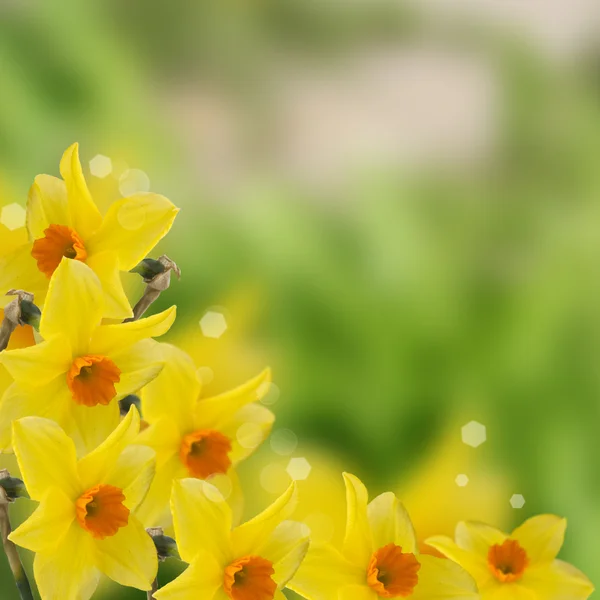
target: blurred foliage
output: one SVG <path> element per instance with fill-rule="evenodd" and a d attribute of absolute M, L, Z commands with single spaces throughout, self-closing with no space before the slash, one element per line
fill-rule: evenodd
<path fill-rule="evenodd" d="M 163 248 L 180 264 L 184 275 L 160 300 L 156 310 L 177 301 L 180 318 L 174 338 L 194 328 L 207 306 L 225 304 L 235 320 L 235 309 L 226 302 L 242 290 L 254 290 L 255 315 L 239 343 L 259 349 L 272 364 L 283 399 L 275 406 L 279 426 L 293 429 L 304 446 L 325 448 L 378 492 L 418 474 L 450 424 L 475 419 L 487 424 L 489 442 L 478 451 L 492 467 L 508 473 L 528 502 L 513 520 L 541 512 L 555 512 L 570 518 L 565 556 L 598 581 L 600 470 L 600 279 L 600 169 L 600 86 L 594 60 L 559 72 L 512 40 L 455 30 L 457 44 L 475 45 L 496 64 L 504 97 L 502 135 L 492 163 L 473 171 L 412 176 L 396 172 L 357 172 L 349 185 L 324 199 L 276 178 L 245 186 L 224 206 L 178 162 L 184 152 L 162 121 L 147 79 L 168 85 L 171 78 L 225 75 L 233 81 L 249 77 L 280 39 L 304 52 L 345 51 L 373 39 L 407 39 L 420 25 L 410 13 L 391 18 L 388 6 L 374 12 L 361 3 L 343 12 L 333 3 L 276 2 L 164 3 L 84 3 L 63 1 L 30 3 L 36 10 L 12 8 L 0 22 L 0 64 L 5 65 L 0 106 L 0 165 L 23 193 L 37 171 L 56 172 L 57 156 L 75 138 L 88 154 L 113 149 L 170 182 L 166 191 L 184 210 Z M 262 453 L 245 466 L 244 478 L 253 479 L 266 458 Z M 143 597 L 143 593 L 109 587 L 110 598 Z M 8 581 L 3 563 L 0 581 Z"/>

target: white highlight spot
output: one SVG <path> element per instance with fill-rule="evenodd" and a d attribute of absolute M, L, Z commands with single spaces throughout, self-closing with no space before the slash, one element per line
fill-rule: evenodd
<path fill-rule="evenodd" d="M 472 421 L 462 428 L 462 440 L 465 444 L 475 448 L 486 442 L 487 438 L 487 431 L 485 426 L 480 423 L 475 421 Z"/>
<path fill-rule="evenodd" d="M 13 203 L 3 207 L 0 216 L 0 222 L 7 228 L 12 231 L 25 226 L 26 218 L 26 211 L 22 206 L 16 203 Z"/>
<path fill-rule="evenodd" d="M 200 327 L 204 336 L 207 337 L 216 339 L 221 337 L 227 329 L 227 322 L 224 315 L 219 312 L 208 310 L 200 321 Z"/>
<path fill-rule="evenodd" d="M 306 480 L 309 476 L 312 469 L 311 465 L 306 458 L 302 457 L 292 458 L 288 464 L 287 469 L 286 469 L 291 478 L 296 481 Z"/>
<path fill-rule="evenodd" d="M 98 178 L 103 178 L 107 177 L 113 171 L 112 162 L 110 158 L 100 154 L 99 154 L 92 158 L 89 162 L 89 168 L 92 175 Z"/>

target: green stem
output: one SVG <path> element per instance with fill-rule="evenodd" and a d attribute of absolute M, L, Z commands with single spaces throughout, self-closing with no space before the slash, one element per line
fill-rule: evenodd
<path fill-rule="evenodd" d="M 9 501 L 4 489 L 0 486 L 0 532 L 4 549 L 8 559 L 9 565 L 13 574 L 18 591 L 22 600 L 33 600 L 33 596 L 29 582 L 16 548 L 15 544 L 7 538 L 11 532 L 11 528 L 8 511 Z"/>
<path fill-rule="evenodd" d="M 154 594 L 158 589 L 158 583 L 157 578 L 155 578 L 152 584 L 152 588 L 151 590 L 147 592 L 147 600 L 154 600 Z"/>

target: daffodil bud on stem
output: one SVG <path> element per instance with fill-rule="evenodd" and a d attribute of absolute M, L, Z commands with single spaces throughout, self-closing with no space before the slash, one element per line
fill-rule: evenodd
<path fill-rule="evenodd" d="M 30 585 L 14 543 L 7 538 L 11 532 L 11 528 L 8 509 L 9 503 L 19 496 L 14 496 L 11 500 L 10 492 L 7 492 L 7 488 L 12 489 L 17 481 L 21 481 L 10 477 L 9 473 L 5 468 L 0 471 L 0 533 L 5 552 L 19 593 L 22 600 L 33 600 L 33 596 Z M 9 483 L 3 483 L 8 479 Z"/>
<path fill-rule="evenodd" d="M 175 540 L 169 536 L 165 536 L 162 527 L 154 527 L 146 530 L 151 537 L 155 545 L 159 561 L 163 562 L 168 558 L 179 558 L 179 554 L 177 548 Z M 158 581 L 156 577 L 152 584 L 152 589 L 147 592 L 147 599 L 150 600 L 154 599 L 154 594 L 158 589 Z"/>
<path fill-rule="evenodd" d="M 34 297 L 31 293 L 21 290 L 12 289 L 7 292 L 6 296 L 18 296 L 6 306 L 4 310 L 4 318 L 0 326 L 0 351 L 4 350 L 8 345 L 11 336 L 17 326 L 30 325 L 38 330 L 41 313 L 40 309 L 33 303 Z"/>
<path fill-rule="evenodd" d="M 145 259 L 135 267 L 132 271 L 141 275 L 145 283 L 147 284 L 146 289 L 142 297 L 135 306 L 133 310 L 134 317 L 127 319 L 123 322 L 134 321 L 140 319 L 153 302 L 160 296 L 161 292 L 169 288 L 171 275 L 171 271 L 175 272 L 178 279 L 182 276 L 178 265 L 165 255 L 162 255 L 158 260 L 150 259 Z"/>

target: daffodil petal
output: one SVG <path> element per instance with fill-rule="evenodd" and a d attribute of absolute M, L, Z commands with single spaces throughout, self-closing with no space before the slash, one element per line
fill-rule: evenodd
<path fill-rule="evenodd" d="M 35 177 L 34 182 L 29 191 L 27 206 L 27 227 L 31 241 L 43 237 L 45 229 L 52 224 L 71 226 L 71 220 L 69 212 L 66 185 L 61 179 L 48 175 L 42 174 Z"/>
<path fill-rule="evenodd" d="M 482 587 L 493 578 L 487 564 L 487 560 L 482 555 L 468 551 L 458 546 L 451 538 L 444 536 L 435 536 L 426 540 L 426 544 L 430 546 L 448 558 L 461 566 L 471 574 L 476 580 L 479 586 Z"/>
<path fill-rule="evenodd" d="M 151 446 L 155 451 L 157 456 L 157 464 L 159 468 L 167 461 L 178 454 L 182 442 L 181 435 L 175 423 L 167 416 L 163 416 L 145 429 L 141 431 L 135 443 Z M 170 496 L 170 485 L 167 492 Z"/>
<path fill-rule="evenodd" d="M 232 443 L 232 449 L 229 456 L 234 466 L 238 464 L 249 456 L 266 440 L 269 435 L 275 419 L 274 414 L 264 406 L 254 403 L 243 407 L 232 416 L 230 420 L 221 427 L 220 431 L 230 439 Z M 246 435 L 243 428 L 248 428 L 248 434 Z"/>
<path fill-rule="evenodd" d="M 523 585 L 535 592 L 537 598 L 542 598 L 546 600 L 585 600 L 594 592 L 594 585 L 582 572 L 569 564 L 559 560 L 551 561 L 551 563 L 528 569 L 522 581 Z"/>
<path fill-rule="evenodd" d="M 296 508 L 297 504 L 297 484 L 293 481 L 289 488 L 264 511 L 252 519 L 234 529 L 231 536 L 234 552 L 238 556 L 253 555 L 259 547 L 267 541 L 279 524 L 289 518 Z"/>
<path fill-rule="evenodd" d="M 379 595 L 366 585 L 364 584 L 357 586 L 348 586 L 340 589 L 337 596 L 338 600 L 378 600 Z"/>
<path fill-rule="evenodd" d="M 195 422 L 206 428 L 215 429 L 219 429 L 226 424 L 232 414 L 244 406 L 259 400 L 271 379 L 271 373 L 270 369 L 265 369 L 261 374 L 240 386 L 232 390 L 211 398 L 201 399 L 197 404 L 195 411 Z"/>
<path fill-rule="evenodd" d="M 188 600 L 191 598 L 206 598 L 206 600 L 213 600 L 218 590 L 222 589 L 223 581 L 223 570 L 211 554 L 202 551 L 194 562 L 188 566 L 186 570 L 174 580 L 164 586 L 154 593 L 155 600 Z"/>
<path fill-rule="evenodd" d="M 136 408 L 132 406 L 126 416 L 113 429 L 100 445 L 80 460 L 77 466 L 84 489 L 103 481 L 114 468 L 120 455 L 126 447 L 134 441 L 139 432 L 140 420 L 139 414 Z M 80 407 L 89 411 L 89 407 Z M 110 407 L 101 407 L 105 410 Z"/>
<path fill-rule="evenodd" d="M 346 487 L 347 511 L 347 519 L 346 534 L 344 542 L 344 555 L 352 562 L 362 565 L 367 565 L 374 550 L 372 535 L 367 513 L 368 493 L 363 483 L 353 475 L 344 472 L 344 479 Z"/>
<path fill-rule="evenodd" d="M 175 320 L 177 307 L 173 306 L 161 313 L 137 320 L 118 324 L 102 325 L 95 330 L 90 346 L 94 353 L 109 356 L 144 339 L 158 337 L 167 332 Z"/>
<path fill-rule="evenodd" d="M 506 534 L 491 526 L 477 522 L 459 522 L 456 527 L 455 537 L 457 545 L 466 550 L 476 553 L 487 560 L 490 547 L 496 544 L 502 544 L 507 538 Z"/>
<path fill-rule="evenodd" d="M 370 502 L 367 509 L 368 517 L 373 537 L 373 547 L 378 549 L 392 543 L 402 547 L 403 551 L 409 553 L 414 553 L 417 546 L 416 535 L 408 513 L 402 504 L 393 493 L 389 492 L 380 495 Z"/>
<path fill-rule="evenodd" d="M 159 352 L 164 365 L 162 372 L 157 378 L 144 388 L 142 395 L 142 404 L 144 417 L 150 422 L 156 421 L 166 414 L 176 423 L 180 431 L 189 431 L 191 426 L 190 419 L 200 391 L 200 384 L 196 374 L 196 368 L 188 354 L 169 344 L 160 344 Z"/>
<path fill-rule="evenodd" d="M 80 527 L 78 523 L 74 522 L 58 546 L 51 552 L 36 553 L 34 561 L 34 575 L 41 597 L 45 599 L 76 600 L 88 600 L 96 590 L 101 575 L 94 563 L 94 556 L 91 536 Z"/>
<path fill-rule="evenodd" d="M 519 583 L 503 584 L 496 582 L 490 587 L 484 588 L 483 593 L 484 600 L 538 600 L 538 595 Z"/>
<path fill-rule="evenodd" d="M 156 576 L 158 565 L 156 550 L 152 539 L 137 518 L 130 514 L 128 525 L 119 529 L 115 535 L 95 541 L 96 559 L 98 567 L 103 573 L 121 585 L 133 587 L 142 590 L 150 590 L 152 582 Z"/>
<path fill-rule="evenodd" d="M 231 511 L 225 500 L 220 498 L 220 493 L 212 486 L 204 481 L 189 478 L 173 482 L 171 501 L 171 506 L 179 552 L 183 560 L 190 563 L 200 551 L 204 550 L 214 556 L 221 565 L 227 565 L 231 557 L 230 531 L 231 527 Z"/>
<path fill-rule="evenodd" d="M 118 488 L 122 489 L 125 496 L 125 504 L 132 512 L 136 510 L 146 496 L 155 473 L 156 455 L 152 449 L 146 446 L 133 445 L 125 448 L 118 458 L 114 467 L 103 481 Z"/>
<path fill-rule="evenodd" d="M 61 375 L 65 376 L 71 366 L 73 359 L 69 343 L 64 336 L 60 335 L 35 345 L 25 348 L 5 351 L 0 354 L 0 361 L 5 367 L 13 378 L 23 387 L 30 388 L 36 388 L 48 383 Z"/>
<path fill-rule="evenodd" d="M 121 320 L 132 317 L 133 313 L 128 299 L 125 293 L 121 279 L 117 253 L 113 251 L 106 251 L 100 253 L 89 255 L 86 261 L 88 265 L 97 275 L 102 285 L 104 297 L 104 316 L 108 318 Z"/>
<path fill-rule="evenodd" d="M 108 250 L 115 250 L 118 255 L 121 270 L 127 271 L 133 268 L 147 256 L 155 246 L 169 231 L 178 212 L 177 208 L 165 197 L 154 193 L 139 193 L 127 197 L 113 203 L 105 216 L 101 227 L 89 243 L 90 249 L 94 252 L 100 252 Z"/>
<path fill-rule="evenodd" d="M 12 288 L 25 290 L 33 294 L 36 302 L 39 306 L 43 305 L 46 294 L 48 283 L 46 276 L 41 273 L 37 267 L 36 262 L 31 255 L 31 246 L 27 243 L 16 248 L 11 252 L 0 259 L 0 304 L 1 309 L 14 298 L 5 295 L 8 290 Z"/>
<path fill-rule="evenodd" d="M 284 521 L 277 526 L 269 538 L 256 550 L 256 554 L 270 561 L 273 565 L 274 571 L 273 580 L 278 584 L 278 588 L 282 589 L 296 573 L 306 554 L 309 546 L 309 535 L 302 523 L 290 521 Z"/>
<path fill-rule="evenodd" d="M 55 336 L 64 335 L 69 341 L 74 357 L 87 353 L 92 332 L 97 328 L 103 315 L 102 290 L 100 282 L 94 272 L 86 265 L 80 261 L 63 258 L 51 279 L 45 304 L 40 324 L 40 332 L 44 339 L 49 339 Z"/>
<path fill-rule="evenodd" d="M 75 518 L 75 508 L 73 503 L 59 487 L 52 487 L 47 490 L 35 511 L 18 527 L 8 537 L 16 544 L 34 552 L 49 552 L 56 548 L 68 531 Z"/>
<path fill-rule="evenodd" d="M 419 600 L 479 600 L 479 594 L 476 582 L 467 572 L 457 564 L 449 560 L 426 555 L 419 555 L 418 559 L 421 565 L 418 575 L 419 581 L 410 599 Z"/>
<path fill-rule="evenodd" d="M 80 455 L 91 452 L 104 442 L 119 423 L 120 415 L 118 402 L 114 400 L 107 405 L 98 405 L 91 407 L 74 403 L 66 416 L 69 421 L 65 421 L 65 429 L 73 439 Z"/>
<path fill-rule="evenodd" d="M 171 489 L 175 480 L 187 477 L 187 472 L 179 460 L 178 456 L 174 456 L 157 469 L 155 476 L 151 484 L 148 492 L 144 500 L 137 510 L 136 515 L 146 527 L 156 527 L 158 526 L 166 528 L 172 526 L 172 517 L 170 509 L 170 501 Z"/>
<path fill-rule="evenodd" d="M 77 469 L 75 448 L 73 443 L 63 430 L 55 422 L 39 417 L 25 417 L 13 423 L 13 444 L 22 476 L 29 494 L 32 499 L 40 501 L 49 488 L 58 487 L 71 499 L 76 498 L 81 490 L 81 486 Z"/>
<path fill-rule="evenodd" d="M 544 562 L 550 562 L 554 560 L 558 554 L 563 544 L 567 524 L 565 519 L 552 515 L 539 515 L 526 521 L 511 534 L 511 539 L 516 539 L 526 551 L 529 559 L 532 564 Z"/>
<path fill-rule="evenodd" d="M 67 194 L 72 226 L 86 241 L 98 230 L 102 222 L 102 217 L 90 194 L 84 177 L 79 158 L 79 148 L 77 142 L 68 148 L 64 153 L 60 163 L 60 173 L 66 185 Z"/>
<path fill-rule="evenodd" d="M 312 600 L 331 600 L 337 598 L 340 589 L 349 585 L 363 585 L 366 578 L 366 566 L 362 568 L 350 563 L 331 545 L 322 546 L 311 546 L 305 558 L 296 574 L 288 584 L 288 588 L 303 596 Z"/>

